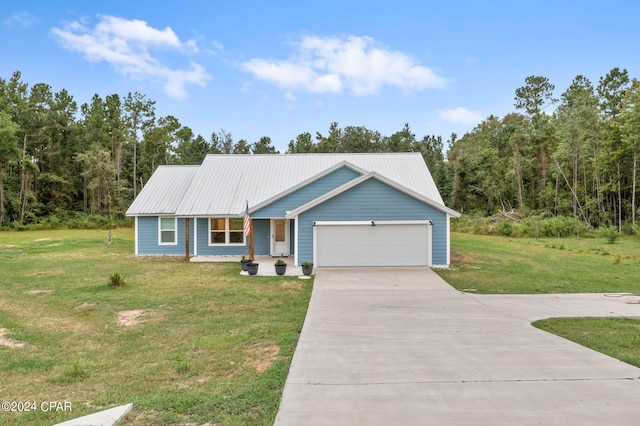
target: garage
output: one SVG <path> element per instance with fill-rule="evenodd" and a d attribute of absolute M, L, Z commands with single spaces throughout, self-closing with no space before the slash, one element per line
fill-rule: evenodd
<path fill-rule="evenodd" d="M 371 221 L 318 222 L 314 222 L 314 242 L 315 264 L 320 267 L 325 266 L 431 266 L 431 221 L 427 220 L 411 221 Z"/>

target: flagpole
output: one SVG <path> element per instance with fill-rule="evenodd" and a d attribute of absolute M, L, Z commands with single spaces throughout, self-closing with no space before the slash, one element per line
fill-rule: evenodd
<path fill-rule="evenodd" d="M 245 235 L 249 237 L 248 248 L 247 256 L 250 261 L 254 261 L 254 237 L 253 224 L 253 220 L 250 216 L 249 212 L 248 199 L 246 202 L 243 231 Z"/>

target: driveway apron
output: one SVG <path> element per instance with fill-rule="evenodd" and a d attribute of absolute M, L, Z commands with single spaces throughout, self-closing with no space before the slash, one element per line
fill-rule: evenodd
<path fill-rule="evenodd" d="M 310 304 L 298 345 L 294 355 L 275 424 L 280 426 L 297 425 L 493 425 L 504 424 L 537 425 L 640 425 L 640 369 L 532 327 L 530 320 L 550 316 L 581 316 L 582 306 L 590 306 L 585 315 L 613 315 L 640 316 L 640 304 L 628 304 L 621 298 L 606 298 L 601 295 L 578 295 L 602 300 L 573 304 L 570 296 L 532 297 L 480 296 L 456 291 L 428 268 L 385 268 L 363 269 L 327 268 L 318 271 Z M 554 300 L 561 300 L 565 305 L 554 305 Z"/>

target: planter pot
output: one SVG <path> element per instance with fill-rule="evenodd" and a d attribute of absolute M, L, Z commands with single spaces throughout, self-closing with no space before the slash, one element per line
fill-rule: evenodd
<path fill-rule="evenodd" d="M 311 275 L 313 268 L 313 264 L 312 264 L 308 266 L 303 265 L 302 267 L 302 271 L 304 275 L 308 276 Z"/>
<path fill-rule="evenodd" d="M 250 275 L 256 275 L 258 271 L 259 264 L 251 262 L 247 264 L 247 271 L 249 274 Z"/>
<path fill-rule="evenodd" d="M 285 274 L 287 265 L 285 264 L 281 265 L 275 265 L 275 270 L 278 276 L 279 275 L 283 275 Z"/>
<path fill-rule="evenodd" d="M 247 265 L 252 262 L 249 260 L 241 260 L 241 264 L 242 268 L 243 271 L 247 271 Z"/>

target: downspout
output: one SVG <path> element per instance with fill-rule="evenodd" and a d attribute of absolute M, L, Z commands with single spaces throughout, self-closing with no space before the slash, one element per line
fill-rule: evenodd
<path fill-rule="evenodd" d="M 450 263 L 450 241 L 451 237 L 450 232 L 450 215 L 448 212 L 446 215 L 446 266 L 449 267 Z"/>

